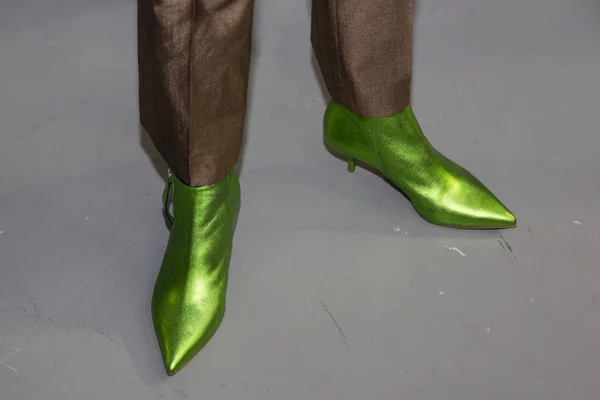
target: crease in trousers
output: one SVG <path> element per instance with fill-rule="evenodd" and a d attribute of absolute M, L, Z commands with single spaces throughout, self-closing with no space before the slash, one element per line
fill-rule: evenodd
<path fill-rule="evenodd" d="M 159 152 L 172 170 L 182 181 L 191 186 L 210 185 L 223 179 L 236 163 L 240 153 L 246 109 L 251 49 L 254 0 L 138 0 L 138 40 L 140 119 Z M 413 0 L 312 0 L 312 44 L 328 89 L 333 100 L 362 116 L 372 118 L 394 115 L 409 105 L 412 76 Z"/>

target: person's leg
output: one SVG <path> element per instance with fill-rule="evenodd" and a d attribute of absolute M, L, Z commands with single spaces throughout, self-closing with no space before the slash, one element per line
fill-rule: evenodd
<path fill-rule="evenodd" d="M 173 172 L 183 181 L 192 186 L 203 186 L 215 183 L 223 179 L 236 163 L 240 152 L 245 114 L 250 59 L 253 0 L 138 0 L 138 33 L 140 116 L 142 124 Z"/>
<path fill-rule="evenodd" d="M 232 169 L 239 155 L 245 114 L 250 55 L 253 0 L 138 0 L 140 107 L 141 121 L 172 172 L 164 198 L 166 204 L 172 193 L 174 216 L 168 215 L 172 225 L 169 240 L 152 299 L 152 313 L 154 325 L 167 373 L 171 375 L 183 368 L 203 347 L 217 331 L 224 314 L 228 271 L 234 227 L 239 207 L 239 183 Z"/>
<path fill-rule="evenodd" d="M 437 152 L 425 138 L 410 106 L 412 55 L 412 36 L 413 0 L 313 0 L 313 22 L 312 39 L 315 52 L 332 99 L 325 116 L 325 142 L 334 150 L 348 158 L 350 171 L 354 171 L 356 160 L 366 163 L 380 171 L 405 193 L 421 216 L 432 223 L 459 228 L 490 229 L 513 227 L 517 224 L 514 215 L 480 182 L 467 171 Z"/>
<path fill-rule="evenodd" d="M 334 101 L 343 105 L 352 111 L 365 117 L 386 117 L 400 112 L 409 104 L 412 78 L 413 8 L 413 0 L 313 0 L 312 43 L 328 89 Z"/>

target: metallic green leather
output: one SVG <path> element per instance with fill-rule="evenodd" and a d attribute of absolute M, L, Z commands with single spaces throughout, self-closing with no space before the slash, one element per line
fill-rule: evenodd
<path fill-rule="evenodd" d="M 469 229 L 498 229 L 516 227 L 516 218 L 478 179 L 434 149 L 424 135 L 410 105 L 394 116 L 382 118 L 365 118 L 332 101 L 325 114 L 324 125 L 324 140 L 328 146 L 348 159 L 348 171 L 353 172 L 357 160 L 374 168 L 394 183 L 409 199 L 418 213 L 425 219 L 434 224 L 451 227 Z"/>
<path fill-rule="evenodd" d="M 165 192 L 167 198 L 172 186 L 174 216 L 171 216 L 172 224 L 169 240 L 161 268 L 156 281 L 152 302 L 152 317 L 165 367 L 168 374 L 173 375 L 181 369 L 200 351 L 216 332 L 222 320 L 225 310 L 228 273 L 234 230 L 240 203 L 240 188 L 236 175 L 231 171 L 227 177 L 213 185 L 202 187 L 189 187 L 174 175 L 170 177 L 171 182 Z"/>

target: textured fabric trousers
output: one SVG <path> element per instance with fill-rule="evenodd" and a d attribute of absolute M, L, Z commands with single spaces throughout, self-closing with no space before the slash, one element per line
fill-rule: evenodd
<path fill-rule="evenodd" d="M 209 185 L 222 179 L 234 166 L 240 153 L 247 98 L 254 0 L 138 0 L 138 39 L 140 114 L 141 122 L 172 171 L 186 183 L 193 186 Z M 409 104 L 412 68 L 412 38 L 413 0 L 312 0 L 312 43 L 331 97 L 354 112 L 366 117 L 383 117 L 398 113 Z"/>

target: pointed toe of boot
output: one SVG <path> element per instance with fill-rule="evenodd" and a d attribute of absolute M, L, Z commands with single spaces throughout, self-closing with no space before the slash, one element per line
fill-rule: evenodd
<path fill-rule="evenodd" d="M 440 222 L 440 218 L 427 218 L 431 223 L 462 229 L 484 230 L 495 229 L 507 229 L 516 227 L 517 223 L 516 218 L 512 212 L 506 208 L 503 204 L 496 200 L 496 203 L 492 205 L 489 204 L 482 208 L 472 208 L 466 207 L 455 210 L 445 222 L 443 217 Z"/>
<path fill-rule="evenodd" d="M 488 222 L 489 227 L 499 229 L 504 229 L 513 228 L 517 226 L 517 220 L 515 215 L 506 207 L 501 203 L 499 201 L 497 206 L 490 209 L 489 213 Z"/>
<path fill-rule="evenodd" d="M 515 215 L 486 187 L 478 180 L 466 171 L 463 170 L 462 179 L 455 180 L 454 176 L 451 180 L 455 182 L 443 191 L 444 195 L 436 197 L 435 200 L 428 199 L 424 202 L 412 202 L 421 216 L 433 224 L 462 229 L 486 230 L 493 229 L 506 229 L 515 227 L 517 223 Z"/>
<path fill-rule="evenodd" d="M 223 318 L 224 310 L 220 306 L 216 309 L 206 308 L 188 307 L 178 310 L 171 310 L 167 307 L 162 307 L 161 311 L 153 310 L 155 329 L 165 369 L 169 376 L 174 375 L 186 366 L 205 346 L 215 334 Z"/>

